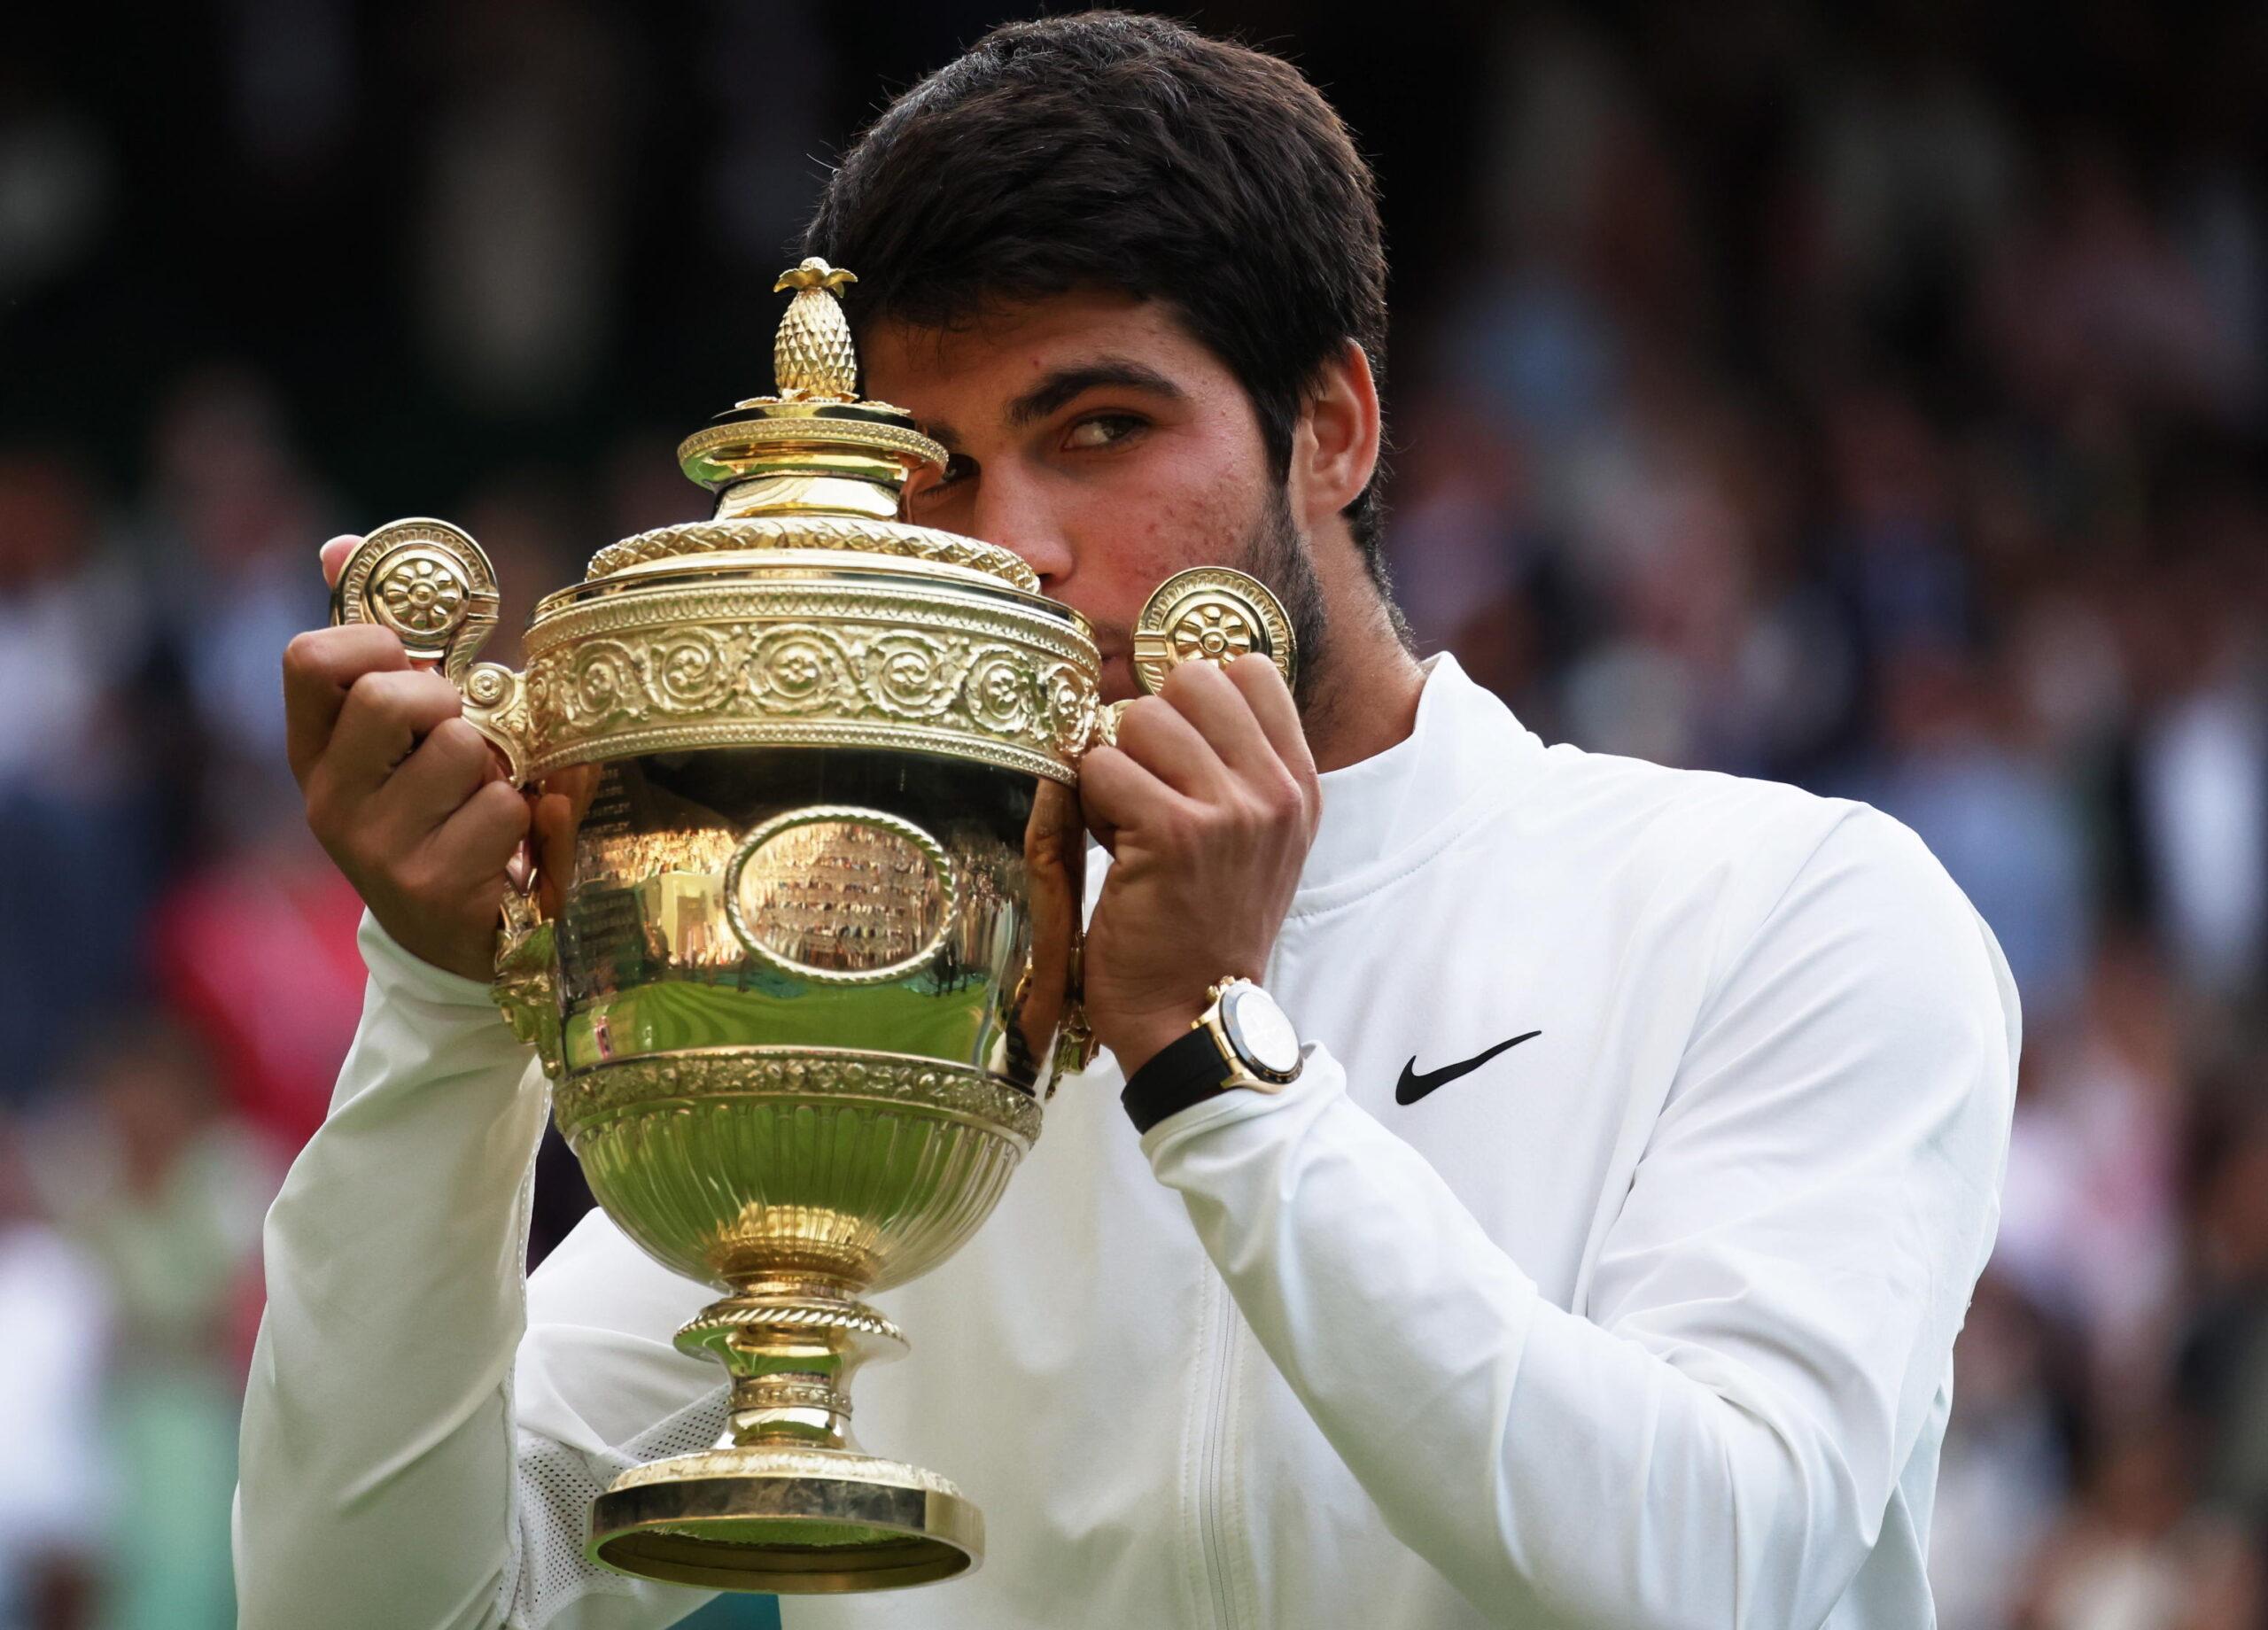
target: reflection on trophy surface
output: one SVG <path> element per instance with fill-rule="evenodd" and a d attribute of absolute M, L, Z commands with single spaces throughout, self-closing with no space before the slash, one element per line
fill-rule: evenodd
<path fill-rule="evenodd" d="M 896 1326 L 861 1299 L 941 1263 L 984 1222 L 1040 1128 L 1044 1100 L 1091 1052 L 1077 991 L 1085 842 L 1075 793 L 1078 757 L 1109 731 L 1089 630 L 1008 550 L 897 521 L 899 488 L 913 467 L 945 456 L 898 408 L 857 398 L 855 357 L 835 291 L 850 276 L 812 260 L 780 280 L 796 291 L 774 349 L 779 396 L 745 400 L 678 449 L 686 473 L 719 494 L 714 518 L 641 534 L 599 552 L 585 581 L 542 600 L 527 634 L 524 673 L 472 660 L 496 617 L 493 572 L 472 539 L 439 521 L 400 521 L 369 534 L 341 575 L 334 616 L 383 623 L 460 685 L 470 719 L 529 787 L 565 796 L 572 838 L 540 845 L 534 881 L 500 936 L 496 998 L 554 1083 L 555 1114 L 601 1205 L 630 1238 L 674 1271 L 725 1292 L 677 1334 L 680 1348 L 714 1354 L 732 1378 L 729 1430 L 718 1448 L 633 1469 L 595 1502 L 589 1555 L 627 1573 L 715 1588 L 835 1592 L 917 1584 L 958 1574 L 982 1558 L 982 1515 L 944 1477 L 862 1451 L 850 1433 L 851 1370 L 906 1347 Z M 1239 574 L 1207 568 L 1168 583 L 1144 617 L 1143 683 L 1153 687 L 1175 662 L 1262 650 L 1288 666 L 1291 636 L 1267 591 Z"/>

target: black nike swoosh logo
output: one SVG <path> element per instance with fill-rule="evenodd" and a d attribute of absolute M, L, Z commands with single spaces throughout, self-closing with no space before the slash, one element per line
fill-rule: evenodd
<path fill-rule="evenodd" d="M 1416 1103 L 1436 1089 L 1472 1072 L 1505 1051 L 1542 1034 L 1541 1030 L 1534 1030 L 1502 1042 L 1465 1060 L 1421 1075 L 1416 1072 L 1414 1054 L 1403 1068 L 1394 1094 L 1396 1103 L 1406 1106 Z"/>

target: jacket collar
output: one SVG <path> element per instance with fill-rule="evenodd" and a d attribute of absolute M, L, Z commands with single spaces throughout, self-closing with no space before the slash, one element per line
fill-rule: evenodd
<path fill-rule="evenodd" d="M 1540 771 L 1544 746 L 1496 696 L 1467 677 L 1446 651 L 1425 661 L 1426 678 L 1411 734 L 1379 754 L 1321 776 L 1324 811 L 1290 910 L 1293 918 L 1325 912 L 1352 901 L 1421 863 L 1489 808 L 1499 807 Z M 1085 904 L 1091 913 L 1108 868 L 1110 857 L 1089 838 Z"/>
<path fill-rule="evenodd" d="M 1427 660 L 1425 682 L 1410 735 L 1381 753 L 1321 777 L 1324 814 L 1292 908 L 1296 914 L 1339 904 L 1414 865 L 1474 818 L 1476 803 L 1497 797 L 1528 779 L 1543 748 L 1539 739 L 1522 726 L 1502 701 L 1465 675 L 1452 656 L 1443 653 Z"/>

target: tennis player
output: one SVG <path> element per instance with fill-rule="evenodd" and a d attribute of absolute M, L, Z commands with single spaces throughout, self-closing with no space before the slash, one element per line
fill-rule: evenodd
<path fill-rule="evenodd" d="M 1045 1136 L 972 1244 L 883 1304 L 920 1336 L 919 1360 L 862 1376 L 858 1423 L 870 1441 L 951 1474 L 987 1512 L 990 1555 L 975 1574 L 913 1591 L 783 1602 L 788 1627 L 1446 1630 L 1478 1626 L 1914 1630 L 1934 1622 L 1924 1564 L 1955 1334 L 1994 1234 L 2018 1049 L 2017 1000 L 1992 935 L 1912 834 L 1863 805 L 1543 744 L 1447 657 L 1412 658 L 1384 582 L 1377 496 L 1385 268 L 1371 175 L 1323 97 L 1285 62 L 1148 18 L 1091 13 L 1004 27 L 897 101 L 841 162 L 803 248 L 860 273 L 850 301 L 873 395 L 909 408 L 953 458 L 908 493 L 911 517 L 1011 547 L 1098 630 L 1107 695 L 1130 696 L 1129 625 L 1162 577 L 1202 562 L 1255 570 L 1293 609 L 1306 664 L 1296 699 L 1263 661 L 1182 667 L 1083 768 L 1086 815 L 1112 862 L 1094 867 L 1086 990 L 1105 1057 L 1050 1104 Z M 304 634 L 285 656 L 292 757 L 313 828 L 367 900 L 368 1004 L 327 1122 L 295 1165 L 267 1228 L 268 1305 L 247 1398 L 237 1536 L 249 1630 L 664 1626 L 703 1598 L 596 1571 L 580 1555 L 591 1496 L 629 1463 L 711 1443 L 725 1424 L 719 1372 L 669 1341 L 711 1292 L 656 1267 L 597 1213 L 524 1281 L 524 1234 L 546 1083 L 490 1007 L 485 985 L 507 860 L 531 819 L 445 684 L 369 625 Z M 1205 1067 L 1181 1044 L 1232 974 L 1282 1015 L 1296 1051 Z"/>

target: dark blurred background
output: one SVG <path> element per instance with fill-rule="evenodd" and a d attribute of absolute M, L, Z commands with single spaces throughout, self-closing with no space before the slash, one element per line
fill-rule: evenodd
<path fill-rule="evenodd" d="M 1917 828 L 1997 929 L 2023 987 L 2028 1044 L 2000 1247 L 1963 1334 L 1933 1543 L 1941 1622 L 1952 1630 L 2211 1630 L 2262 1625 L 2268 1516 L 2268 10 L 2140 3 L 1309 7 L 1258 0 L 1187 14 L 1294 57 L 1346 113 L 1379 169 L 1393 257 L 1391 547 L 1402 600 L 1426 651 L 1448 648 L 1547 738 L 1868 798 Z M 962 3 L 640 6 L 589 0 L 235 0 L 104 14 L 35 7 L 0 23 L 0 1626 L 224 1626 L 237 1391 L 258 1311 L 258 1225 L 284 1165 L 320 1118 L 360 1004 L 354 901 L 304 833 L 280 744 L 279 649 L 324 616 L 316 544 L 404 512 L 447 514 L 482 538 L 505 576 L 508 627 L 609 540 L 702 509 L 669 450 L 711 411 L 767 385 L 773 279 L 834 153 L 882 100 L 1014 10 Z M 540 1180 L 540 1256 L 586 1203 L 554 1149 Z M 745 1603 L 702 1622 L 770 1622 Z"/>

